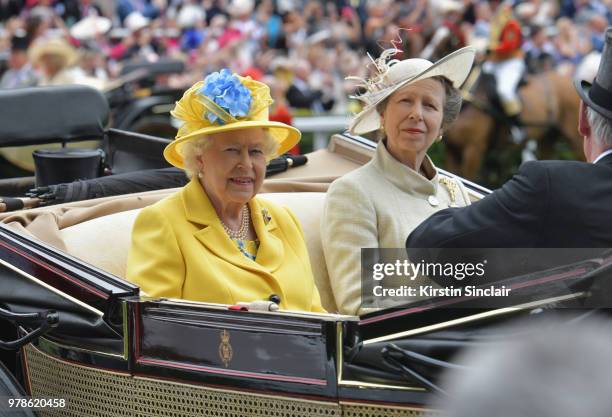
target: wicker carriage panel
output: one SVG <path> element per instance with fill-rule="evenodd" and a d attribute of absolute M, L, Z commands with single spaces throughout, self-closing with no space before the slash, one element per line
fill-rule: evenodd
<path fill-rule="evenodd" d="M 26 349 L 26 357 L 33 398 L 65 398 L 69 406 L 63 409 L 47 409 L 39 411 L 40 416 L 93 417 L 136 416 L 183 417 L 197 416 L 224 417 L 248 416 L 261 417 L 341 417 L 341 407 L 337 404 L 216 389 L 143 378 L 136 378 L 125 374 L 113 373 L 69 363 L 50 356 L 29 345 Z"/>
<path fill-rule="evenodd" d="M 65 399 L 68 407 L 55 409 L 49 408 L 39 411 L 39 416 L 65 416 L 69 417 L 86 416 L 99 417 L 132 416 L 127 406 L 131 400 L 131 387 L 130 378 L 120 374 L 114 374 L 97 370 L 89 369 L 54 359 L 29 345 L 26 348 L 26 360 L 30 381 L 31 392 L 33 398 L 50 398 Z"/>
<path fill-rule="evenodd" d="M 342 417 L 382 417 L 380 416 L 388 417 L 440 417 L 440 413 L 425 411 L 417 409 L 393 407 L 385 407 L 373 405 L 359 404 L 342 404 Z"/>
<path fill-rule="evenodd" d="M 329 403 L 217 389 L 130 376 L 77 365 L 54 358 L 29 345 L 26 348 L 26 356 L 33 398 L 65 398 L 69 405 L 63 409 L 47 409 L 39 411 L 39 416 L 94 417 L 136 416 L 183 417 L 199 416 L 222 417 L 341 417 L 419 417 L 434 416 L 438 414 L 415 409 L 349 403 L 343 404 Z"/>
<path fill-rule="evenodd" d="M 340 407 L 335 403 L 328 403 L 293 399 L 284 397 L 260 395 L 233 391 L 199 387 L 190 385 L 162 382 L 156 380 L 135 378 L 136 391 L 140 397 L 135 403 L 134 412 L 140 416 L 166 416 L 170 417 L 195 416 L 227 417 L 242 416 L 273 417 L 296 417 L 300 416 L 309 417 L 340 417 Z M 154 414 L 151 410 L 158 410 Z"/>

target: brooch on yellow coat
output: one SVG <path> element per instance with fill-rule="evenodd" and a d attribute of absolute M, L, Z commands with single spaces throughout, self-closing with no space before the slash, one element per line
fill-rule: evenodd
<path fill-rule="evenodd" d="M 267 209 L 262 209 L 262 214 L 263 220 L 265 225 L 269 225 L 268 224 L 271 220 L 272 219 L 270 215 L 269 214 Z"/>

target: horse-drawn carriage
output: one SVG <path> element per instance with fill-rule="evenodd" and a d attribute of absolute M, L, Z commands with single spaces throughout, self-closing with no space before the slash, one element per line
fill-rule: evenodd
<path fill-rule="evenodd" d="M 124 278 L 131 226 L 139 210 L 174 190 L 159 190 L 3 214 L 0 221 L 0 316 L 17 324 L 21 341 L 9 347 L 21 347 L 22 380 L 29 395 L 38 402 L 40 415 L 92 416 L 196 416 L 416 416 L 427 412 L 441 372 L 454 367 L 452 356 L 463 347 L 498 336 L 495 325 L 506 320 L 536 312 L 544 316 L 549 308 L 570 305 L 604 291 L 592 285 L 595 279 L 611 273 L 612 256 L 538 272 L 537 276 L 512 277 L 505 283 L 518 291 L 506 306 L 490 309 L 466 307 L 466 299 L 433 298 L 359 316 L 259 310 L 256 305 L 224 305 L 147 297 Z M 312 153 L 308 164 L 265 181 L 263 197 L 293 208 L 303 227 L 316 281 L 325 308 L 335 310 L 320 242 L 319 223 L 326 188 L 331 180 L 365 163 L 372 156 L 375 144 L 357 136 L 335 135 L 328 149 Z M 487 191 L 465 180 L 474 200 Z M 18 395 L 2 393 L 4 399 Z"/>

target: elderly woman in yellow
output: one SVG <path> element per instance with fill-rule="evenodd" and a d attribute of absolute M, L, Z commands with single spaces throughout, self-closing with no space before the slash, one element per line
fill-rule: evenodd
<path fill-rule="evenodd" d="M 293 147 L 300 139 L 300 132 L 291 126 L 268 120 L 268 109 L 272 102 L 268 86 L 248 78 L 243 78 L 225 69 L 210 75 L 187 90 L 172 112 L 173 116 L 183 122 L 175 140 L 167 146 L 163 155 L 174 166 L 185 169 L 192 180 L 180 191 L 141 211 L 134 226 L 126 276 L 149 295 L 227 304 L 265 300 L 274 301 L 283 309 L 323 312 L 318 291 L 315 285 L 301 226 L 292 211 L 255 196 L 263 183 L 267 161 Z"/>
<path fill-rule="evenodd" d="M 367 164 L 335 181 L 328 190 L 321 228 L 323 246 L 334 298 L 340 312 L 344 314 L 362 314 L 374 305 L 362 306 L 361 293 L 361 248 L 404 248 L 407 235 L 429 215 L 443 208 L 470 204 L 467 192 L 460 182 L 440 176 L 426 153 L 431 145 L 442 138 L 443 131 L 458 115 L 461 104 L 461 97 L 457 89 L 465 80 L 471 68 L 475 52 L 473 48 L 467 47 L 459 50 L 434 63 L 424 59 L 409 59 L 402 61 L 386 61 L 395 50 L 385 51 L 375 63 L 375 75 L 369 80 L 362 80 L 367 93 L 359 97 L 366 103 L 364 108 L 349 125 L 350 133 L 357 134 L 379 131 L 380 139 L 374 158 Z"/>

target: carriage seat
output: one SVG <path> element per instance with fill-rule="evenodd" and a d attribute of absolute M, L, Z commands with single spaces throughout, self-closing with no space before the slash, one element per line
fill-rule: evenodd
<path fill-rule="evenodd" d="M 65 228 L 60 231 L 68 253 L 114 275 L 125 278 L 128 251 L 130 246 L 130 239 L 132 227 L 140 209 L 136 209 L 112 214 L 100 217 Z M 336 309 L 330 285 L 321 243 L 320 230 L 320 221 L 324 206 L 325 193 L 311 192 L 274 193 L 262 194 L 260 196 L 281 205 L 291 208 L 301 222 L 303 229 L 317 286 L 321 294 L 323 306 L 329 311 L 335 311 Z"/>

